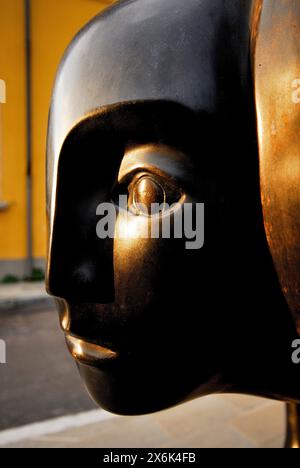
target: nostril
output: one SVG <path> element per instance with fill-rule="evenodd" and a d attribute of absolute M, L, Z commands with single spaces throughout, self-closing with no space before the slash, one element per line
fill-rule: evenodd
<path fill-rule="evenodd" d="M 76 268 L 74 270 L 72 274 L 72 280 L 79 285 L 87 285 L 91 284 L 95 281 L 96 275 L 96 265 L 91 261 L 85 261 L 85 262 Z"/>
<path fill-rule="evenodd" d="M 83 303 L 91 303 L 106 304 L 114 302 L 115 298 L 114 279 L 114 270 L 110 268 L 102 258 L 97 265 L 93 260 L 87 260 L 74 264 L 69 257 L 66 262 L 61 256 L 61 262 L 51 262 L 50 265 L 48 279 L 48 290 L 51 295 L 71 302 L 76 301 Z"/>
<path fill-rule="evenodd" d="M 65 293 L 64 297 L 68 300 L 92 303 L 109 303 L 114 301 L 114 281 L 113 276 L 109 275 L 106 266 L 102 261 L 99 266 L 93 261 L 87 260 L 77 265 L 69 266 L 69 271 L 64 280 L 64 285 Z"/>

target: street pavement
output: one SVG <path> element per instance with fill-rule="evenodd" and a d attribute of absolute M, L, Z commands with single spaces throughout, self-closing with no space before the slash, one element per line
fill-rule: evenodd
<path fill-rule="evenodd" d="M 66 348 L 63 334 L 59 326 L 58 315 L 53 305 L 46 309 L 34 304 L 30 304 L 21 308 L 6 310 L 0 310 L 0 338 L 6 342 L 6 355 L 7 363 L 0 365 L 0 430 L 88 410 L 96 407 L 87 394 L 79 377 L 77 369 Z"/>
<path fill-rule="evenodd" d="M 53 306 L 53 299 L 46 293 L 45 286 L 45 282 L 16 282 L 18 283 L 6 284 L 0 284 L 0 310 L 8 311 L 7 310 L 23 309 L 24 307 L 28 308 L 28 306 L 38 306 L 41 308 L 49 307 Z"/>

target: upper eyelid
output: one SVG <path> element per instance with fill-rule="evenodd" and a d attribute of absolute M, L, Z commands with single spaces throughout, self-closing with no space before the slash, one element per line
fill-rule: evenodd
<path fill-rule="evenodd" d="M 120 165 L 118 179 L 121 183 L 127 175 L 129 173 L 137 172 L 138 169 L 148 171 L 160 176 L 166 180 L 172 181 L 180 185 L 189 185 L 191 180 L 191 176 L 194 172 L 194 165 L 189 154 L 177 149 L 174 147 L 163 144 L 146 144 L 142 145 L 137 145 L 126 148 L 124 156 Z"/>
<path fill-rule="evenodd" d="M 153 175 L 165 180 L 169 183 L 173 185 L 180 186 L 181 184 L 173 177 L 155 166 L 149 165 L 148 164 L 145 168 L 145 165 L 137 165 L 135 168 L 130 171 L 126 172 L 118 182 L 120 185 L 127 184 L 129 185 L 139 173 L 141 176 L 146 175 Z"/>

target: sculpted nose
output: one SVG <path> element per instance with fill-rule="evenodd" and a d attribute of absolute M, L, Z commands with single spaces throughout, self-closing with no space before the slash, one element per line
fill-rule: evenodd
<path fill-rule="evenodd" d="M 121 159 L 124 153 L 122 145 L 112 137 L 108 129 L 93 120 L 88 120 L 74 128 L 66 139 L 60 153 L 57 174 L 57 181 L 55 203 L 50 207 L 53 212 L 49 222 L 53 220 L 48 261 L 47 289 L 50 294 L 71 302 L 106 304 L 114 301 L 113 239 L 100 239 L 97 235 L 97 225 L 99 218 L 96 211 L 99 204 L 110 202 L 113 188 L 115 184 Z"/>
<path fill-rule="evenodd" d="M 48 292 L 52 295 L 66 300 L 69 302 L 79 302 L 105 304 L 114 302 L 114 282 L 113 259 L 113 240 L 109 239 L 102 240 L 97 238 L 96 233 L 95 223 L 92 223 L 95 229 L 91 231 L 91 236 L 85 236 L 79 226 L 76 230 L 70 229 L 66 220 L 61 220 L 57 223 L 53 233 L 51 251 L 48 262 L 48 270 L 47 285 Z"/>

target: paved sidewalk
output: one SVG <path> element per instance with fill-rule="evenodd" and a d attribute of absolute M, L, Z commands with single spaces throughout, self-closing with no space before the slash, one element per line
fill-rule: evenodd
<path fill-rule="evenodd" d="M 4 447 L 29 448 L 282 448 L 284 444 L 285 420 L 284 404 L 280 403 L 246 396 L 223 396 L 219 395 L 198 399 L 192 402 L 167 411 L 151 415 L 139 417 L 122 417 L 112 416 L 100 410 L 95 410 L 72 417 L 61 418 L 36 425 L 27 426 L 13 431 L 0 432 L 0 446 Z"/>
<path fill-rule="evenodd" d="M 14 309 L 18 307 L 23 307 L 29 305 L 37 304 L 42 305 L 42 304 L 49 305 L 53 303 L 53 299 L 48 296 L 45 290 L 45 286 L 44 282 L 21 282 L 13 284 L 0 285 L 0 311 L 3 310 Z"/>

